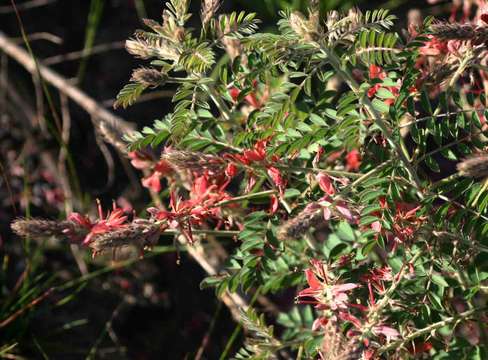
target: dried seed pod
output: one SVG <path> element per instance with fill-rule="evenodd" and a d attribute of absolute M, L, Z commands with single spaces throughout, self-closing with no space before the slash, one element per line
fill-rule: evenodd
<path fill-rule="evenodd" d="M 472 41 L 475 43 L 482 43 L 488 40 L 488 28 L 483 26 L 477 26 L 472 24 L 466 23 L 464 24 L 456 23 L 438 22 L 440 23 L 433 24 L 431 28 L 433 35 L 440 39 L 445 40 L 451 40 Z"/>
<path fill-rule="evenodd" d="M 221 157 L 214 155 L 188 151 L 171 150 L 162 155 L 162 159 L 167 161 L 169 163 L 176 169 L 180 171 L 185 171 L 185 170 L 199 174 L 207 171 L 212 175 L 222 173 L 225 169 L 228 163 Z"/>
<path fill-rule="evenodd" d="M 16 219 L 11 225 L 12 230 L 18 235 L 22 237 L 43 238 L 54 236 L 61 239 L 67 239 L 69 235 L 78 238 L 82 238 L 88 233 L 88 229 L 81 226 L 70 221 L 57 221 L 41 219 Z"/>
<path fill-rule="evenodd" d="M 148 87 L 155 87 L 159 86 L 164 85 L 168 78 L 168 75 L 157 70 L 149 68 L 142 67 L 134 70 L 131 77 L 131 81 L 139 83 Z"/>
<path fill-rule="evenodd" d="M 289 239 L 299 239 L 312 228 L 315 228 L 326 223 L 323 214 L 323 210 L 321 206 L 316 203 L 312 203 L 307 206 L 295 217 L 290 219 L 282 225 L 278 231 L 278 238 L 282 241 Z"/>
<path fill-rule="evenodd" d="M 488 154 L 479 154 L 463 160 L 463 161 L 457 164 L 457 169 L 460 175 L 468 177 L 476 178 L 480 179 L 481 178 L 488 178 Z"/>
<path fill-rule="evenodd" d="M 94 255 L 104 251 L 133 245 L 143 250 L 146 247 L 152 247 L 157 241 L 161 232 L 160 225 L 146 220 L 139 219 L 125 227 L 99 234 L 93 237 L 93 240 L 88 245 L 93 251 Z"/>

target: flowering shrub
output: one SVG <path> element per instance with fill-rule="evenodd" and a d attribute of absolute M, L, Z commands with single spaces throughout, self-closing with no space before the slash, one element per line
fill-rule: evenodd
<path fill-rule="evenodd" d="M 131 245 L 143 250 L 155 244 L 161 234 L 170 231 L 191 247 L 206 236 L 236 236 L 232 255 L 218 273 L 205 279 L 201 285 L 215 287 L 218 295 L 240 292 L 250 297 L 271 294 L 282 296 L 291 290 L 296 295 L 296 307 L 283 309 L 275 319 L 266 319 L 251 307 L 241 310 L 241 320 L 249 332 L 247 342 L 234 357 L 260 359 L 284 357 L 333 359 L 484 358 L 488 350 L 487 284 L 488 194 L 488 167 L 486 118 L 488 11 L 484 5 L 463 10 L 463 22 L 444 23 L 410 13 L 408 30 L 400 35 L 392 31 L 395 18 L 385 10 L 319 13 L 318 1 L 312 1 L 308 13 L 282 11 L 277 33 L 259 32 L 255 14 L 235 13 L 217 16 L 219 1 L 203 1 L 200 32 L 187 27 L 189 0 L 170 0 L 161 23 L 146 19 L 147 30 L 138 30 L 126 44 L 128 52 L 151 63 L 136 70 L 118 96 L 115 106 L 129 107 L 145 90 L 176 83 L 175 110 L 141 131 L 125 134 L 132 166 L 147 172 L 141 184 L 154 192 L 161 203 L 147 209 L 147 219 L 134 216 L 116 207 L 94 220 L 74 212 L 63 222 L 43 220 L 18 220 L 12 227 L 18 234 L 29 236 L 56 235 L 93 249 L 93 255 Z M 149 148 L 161 149 L 157 157 Z M 453 21 L 460 9 L 453 8 Z"/>

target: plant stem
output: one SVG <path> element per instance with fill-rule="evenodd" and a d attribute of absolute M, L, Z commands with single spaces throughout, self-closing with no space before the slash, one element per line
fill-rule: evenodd
<path fill-rule="evenodd" d="M 199 235 L 208 235 L 218 237 L 230 237 L 239 235 L 240 231 L 224 230 L 217 230 L 197 229 L 191 229 L 192 234 Z M 179 230 L 175 229 L 167 229 L 160 234 L 163 235 L 177 235 L 181 233 Z"/>
<path fill-rule="evenodd" d="M 344 171 L 324 169 L 320 168 L 301 167 L 282 165 L 272 165 L 276 168 L 282 170 L 296 171 L 299 172 L 320 173 L 322 172 L 332 176 L 346 177 L 351 178 L 357 178 L 361 177 L 361 174 Z"/>
<path fill-rule="evenodd" d="M 239 196 L 235 197 L 231 199 L 222 201 L 216 204 L 215 203 L 215 207 L 218 207 L 230 204 L 244 200 L 266 196 L 270 196 L 279 193 L 275 190 L 267 190 L 265 191 L 260 192 Z"/>
<path fill-rule="evenodd" d="M 219 110 L 224 119 L 224 120 L 229 121 L 231 118 L 231 112 L 226 103 L 222 100 L 221 96 L 217 93 L 213 86 L 208 84 L 201 85 L 201 87 L 207 91 L 211 99 L 212 99 L 216 106 Z"/>
<path fill-rule="evenodd" d="M 408 335 L 402 339 L 392 342 L 389 344 L 378 349 L 378 355 L 394 349 L 398 348 L 402 346 L 406 343 L 415 339 L 419 337 L 430 333 L 434 330 L 441 328 L 454 322 L 465 319 L 473 315 L 478 312 L 482 312 L 487 310 L 487 308 L 476 308 L 466 311 L 455 316 L 450 317 L 438 322 L 432 324 L 422 329 L 416 331 Z"/>
<path fill-rule="evenodd" d="M 393 281 L 390 287 L 384 294 L 380 301 L 374 305 L 372 304 L 370 309 L 366 317 L 369 321 L 362 327 L 361 332 L 362 330 L 361 340 L 367 336 L 370 332 L 380 321 L 383 310 L 388 304 L 400 284 L 406 269 L 408 268 L 407 264 L 409 263 L 414 264 L 418 258 L 423 254 L 420 250 L 408 263 L 404 264 L 399 273 L 393 277 Z"/>

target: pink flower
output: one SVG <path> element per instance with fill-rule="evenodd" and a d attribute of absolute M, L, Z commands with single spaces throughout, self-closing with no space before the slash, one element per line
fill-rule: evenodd
<path fill-rule="evenodd" d="M 144 187 L 149 189 L 157 193 L 158 193 L 162 190 L 160 173 L 156 172 L 154 172 L 149 176 L 145 178 L 143 178 L 141 182 Z"/>
<path fill-rule="evenodd" d="M 469 320 L 461 324 L 458 328 L 458 333 L 464 338 L 473 346 L 475 346 L 479 344 L 481 337 L 481 333 L 479 325 L 474 321 Z"/>
<path fill-rule="evenodd" d="M 313 167 L 315 168 L 317 167 L 319 162 L 320 162 L 321 157 L 325 151 L 323 148 L 324 147 L 319 146 L 315 156 L 312 162 Z"/>
<path fill-rule="evenodd" d="M 323 317 L 318 317 L 320 318 L 315 319 L 312 325 L 312 329 L 313 331 L 317 331 L 320 330 L 326 326 L 329 320 L 327 318 Z"/>
<path fill-rule="evenodd" d="M 131 160 L 131 165 L 135 168 L 141 170 L 152 167 L 151 166 L 153 161 L 150 155 L 143 153 L 145 152 L 139 151 L 133 151 L 128 153 L 128 155 Z"/>
<path fill-rule="evenodd" d="M 351 211 L 343 201 L 338 201 L 335 207 L 338 212 L 342 215 L 342 217 L 351 223 L 355 223 L 356 222 L 356 218 L 352 213 Z"/>
<path fill-rule="evenodd" d="M 309 287 L 299 292 L 297 296 L 299 303 L 305 303 L 314 304 L 316 308 L 320 309 L 343 310 L 348 310 L 348 293 L 360 285 L 351 283 L 339 284 L 333 284 L 331 280 L 326 273 L 325 265 L 321 262 L 317 260 L 311 260 L 312 268 L 306 269 L 305 274 Z"/>
<path fill-rule="evenodd" d="M 274 183 L 278 188 L 280 195 L 283 195 L 286 185 L 286 181 L 283 177 L 279 169 L 275 168 L 277 167 L 270 166 L 267 170 L 268 175 L 270 176 Z"/>
<path fill-rule="evenodd" d="M 378 233 L 380 233 L 382 229 L 382 225 L 380 221 L 376 221 L 371 224 L 372 231 L 373 230 Z"/>
<path fill-rule="evenodd" d="M 68 228 L 62 231 L 74 242 L 81 242 L 84 238 L 91 230 L 94 225 L 89 218 L 81 214 L 77 213 L 72 213 L 68 216 L 67 220 L 72 222 L 85 229 L 80 233 L 74 232 L 73 229 Z"/>
<path fill-rule="evenodd" d="M 326 194 L 330 195 L 334 195 L 336 191 L 330 177 L 326 174 L 324 173 L 320 173 L 316 176 L 316 180 L 317 180 L 320 187 Z"/>
<path fill-rule="evenodd" d="M 387 342 L 390 342 L 391 340 L 395 340 L 399 338 L 400 334 L 398 331 L 390 327 L 383 325 L 379 325 L 381 326 L 377 326 L 373 327 L 372 332 L 376 335 L 382 335 L 386 337 Z"/>

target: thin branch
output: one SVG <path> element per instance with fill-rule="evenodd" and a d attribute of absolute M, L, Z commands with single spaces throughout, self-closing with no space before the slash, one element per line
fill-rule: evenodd
<path fill-rule="evenodd" d="M 479 312 L 483 312 L 487 310 L 487 308 L 475 308 L 470 310 L 466 311 L 455 316 L 450 317 L 438 322 L 432 324 L 422 329 L 416 331 L 408 335 L 400 340 L 394 341 L 389 344 L 378 349 L 378 354 L 381 354 L 391 350 L 393 350 L 402 346 L 408 342 L 413 340 L 421 336 L 426 335 L 437 329 L 441 328 L 452 323 L 460 320 L 464 320 Z"/>
<path fill-rule="evenodd" d="M 96 101 L 56 72 L 41 64 L 38 64 L 39 72 L 43 79 L 61 92 L 65 94 L 73 101 L 81 107 L 92 116 L 92 120 L 96 122 L 106 122 L 110 124 L 126 128 L 128 132 L 133 129 L 133 125 L 112 113 L 107 110 Z M 17 45 L 2 32 L 0 30 L 0 48 L 7 55 L 15 60 L 19 63 L 29 72 L 33 74 L 37 73 L 35 60 L 23 49 Z"/>
<path fill-rule="evenodd" d="M 58 0 L 30 0 L 32 1 L 27 1 L 21 4 L 17 5 L 17 9 L 23 11 L 32 9 L 48 5 L 57 1 Z M 12 6 L 8 5 L 6 6 L 0 6 L 0 14 L 9 14 L 15 12 L 15 11 Z"/>
<path fill-rule="evenodd" d="M 70 61 L 77 60 L 85 56 L 97 54 L 105 52 L 112 50 L 116 50 L 123 49 L 125 45 L 125 42 L 120 41 L 111 43 L 96 45 L 84 51 L 84 50 L 75 51 L 46 58 L 41 61 L 41 63 L 47 66 L 58 64 L 66 61 Z"/>
<path fill-rule="evenodd" d="M 28 41 L 45 40 L 51 42 L 55 44 L 59 45 L 63 44 L 63 39 L 60 37 L 56 35 L 46 32 L 39 32 L 37 33 L 28 34 L 27 37 Z M 16 43 L 21 44 L 25 41 L 24 40 L 21 36 L 17 38 L 12 38 L 12 40 Z"/>
<path fill-rule="evenodd" d="M 420 122 L 426 121 L 432 118 L 439 118 L 448 117 L 462 113 L 479 112 L 487 110 L 487 108 L 482 107 L 484 108 L 472 109 L 449 111 L 450 112 L 435 115 L 435 114 L 428 116 L 416 119 L 406 123 L 404 123 L 398 126 L 398 128 L 404 128 Z"/>

